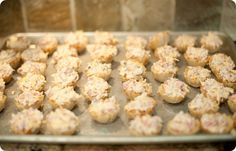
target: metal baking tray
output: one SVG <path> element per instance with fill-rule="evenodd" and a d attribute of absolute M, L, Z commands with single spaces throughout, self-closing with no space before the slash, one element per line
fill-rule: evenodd
<path fill-rule="evenodd" d="M 178 143 L 182 142 L 186 143 L 191 142 L 208 142 L 231 141 L 236 141 L 236 136 L 230 134 L 216 135 L 204 134 L 200 132 L 199 134 L 188 136 L 175 136 L 167 135 L 165 128 L 167 121 L 171 119 L 175 114 L 182 110 L 186 112 L 188 111 L 187 106 L 188 102 L 194 97 L 199 90 L 191 87 L 191 92 L 182 103 L 173 105 L 165 103 L 156 93 L 157 89 L 160 84 L 159 82 L 155 81 L 150 71 L 150 67 L 155 60 L 153 56 L 150 60 L 150 62 L 147 66 L 148 71 L 146 77 L 153 87 L 153 97 L 159 101 L 155 110 L 155 114 L 160 115 L 164 122 L 164 128 L 161 134 L 156 136 L 142 137 L 135 137 L 130 135 L 128 129 L 128 121 L 123 110 L 123 108 L 127 101 L 121 87 L 121 81 L 118 72 L 119 61 L 124 59 L 125 52 L 122 45 L 126 37 L 130 35 L 135 35 L 147 38 L 157 32 L 114 32 L 113 34 L 119 39 L 120 43 L 118 46 L 119 51 L 118 56 L 116 56 L 112 64 L 113 71 L 109 82 L 112 86 L 112 90 L 111 95 L 115 95 L 120 102 L 121 110 L 119 117 L 116 121 L 110 124 L 100 124 L 91 120 L 86 109 L 88 105 L 87 103 L 81 103 L 78 108 L 73 110 L 80 119 L 80 132 L 72 136 L 52 136 L 39 134 L 37 135 L 12 135 L 9 131 L 9 121 L 11 114 L 17 112 L 14 103 L 14 98 L 19 92 L 16 86 L 16 81 L 17 75 L 14 75 L 14 80 L 6 86 L 6 94 L 8 97 L 6 107 L 3 112 L 0 113 L 0 142 L 15 143 L 52 143 L 75 144 L 128 144 L 133 144 L 137 143 L 141 144 L 148 143 Z M 221 51 L 231 56 L 236 63 L 236 52 L 234 43 L 229 37 L 222 33 L 218 32 L 224 41 L 224 45 Z M 199 37 L 208 32 L 170 32 L 171 38 L 170 44 L 172 44 L 174 39 L 181 34 L 190 34 Z M 17 33 L 28 37 L 33 43 L 46 33 Z M 183 80 L 183 70 L 186 65 L 182 56 L 181 60 L 178 64 L 179 69 L 177 76 L 179 79 Z M 84 68 L 91 59 L 87 51 L 79 56 L 82 61 L 82 68 Z M 49 65 L 46 74 L 50 84 L 50 76 L 54 71 L 53 67 Z M 59 42 L 61 42 L 66 33 L 50 33 L 58 38 Z M 86 76 L 82 73 L 78 85 L 81 86 L 86 82 Z M 223 104 L 219 110 L 222 112 L 230 113 L 227 105 Z M 89 37 L 91 44 L 93 41 L 94 32 L 89 32 L 85 34 Z M 79 88 L 75 90 L 79 93 Z M 2 47 L 4 48 L 4 43 Z"/>

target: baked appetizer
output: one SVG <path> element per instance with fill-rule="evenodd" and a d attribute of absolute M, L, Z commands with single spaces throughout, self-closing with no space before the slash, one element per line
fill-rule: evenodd
<path fill-rule="evenodd" d="M 223 44 L 223 42 L 221 38 L 216 33 L 212 32 L 208 32 L 208 34 L 207 35 L 203 35 L 200 40 L 201 46 L 204 48 L 208 49 L 210 53 L 213 53 L 219 51 Z"/>
<path fill-rule="evenodd" d="M 51 54 L 56 50 L 58 45 L 58 41 L 57 41 L 56 37 L 53 36 L 49 34 L 47 34 L 45 35 L 38 40 L 37 44 L 39 47 L 40 48 L 46 53 Z"/>
<path fill-rule="evenodd" d="M 198 66 L 194 67 L 190 66 L 187 66 L 184 71 L 184 77 L 186 82 L 190 85 L 194 87 L 199 87 L 201 86 L 201 82 L 203 82 L 207 79 L 211 77 L 211 71 L 205 68 Z"/>
<path fill-rule="evenodd" d="M 18 86 L 21 91 L 29 90 L 42 91 L 44 88 L 45 83 L 46 85 L 46 81 L 44 76 L 40 74 L 35 74 L 29 73 L 24 76 L 20 78 L 19 79 L 17 82 Z"/>
<path fill-rule="evenodd" d="M 209 59 L 209 66 L 213 73 L 216 73 L 223 68 L 226 68 L 231 69 L 235 68 L 235 64 L 231 57 L 226 55 L 227 54 L 220 53 L 219 53 L 212 55 Z"/>
<path fill-rule="evenodd" d="M 63 58 L 70 56 L 74 57 L 78 57 L 77 50 L 74 48 L 68 46 L 70 45 L 59 45 L 57 49 L 53 54 L 52 57 L 54 62 L 52 63 L 57 63 L 57 61 Z"/>
<path fill-rule="evenodd" d="M 179 52 L 184 52 L 190 47 L 194 47 L 196 43 L 196 37 L 189 35 L 181 35 L 177 37 L 174 42 L 174 46 L 178 49 Z"/>
<path fill-rule="evenodd" d="M 153 65 L 151 67 L 151 71 L 155 79 L 161 82 L 163 82 L 170 78 L 172 78 L 177 74 L 178 68 L 176 65 L 174 61 L 169 61 L 161 60 L 156 61 L 158 62 L 153 63 Z"/>
<path fill-rule="evenodd" d="M 165 31 L 163 32 L 159 32 L 149 38 L 149 40 L 148 45 L 150 49 L 155 50 L 159 47 L 160 47 L 164 46 L 168 44 L 170 40 L 170 37 L 169 32 Z"/>
<path fill-rule="evenodd" d="M 95 44 L 99 44 L 112 45 L 116 45 L 118 44 L 118 40 L 116 39 L 112 33 L 106 32 L 96 31 L 95 33 L 94 40 Z"/>
<path fill-rule="evenodd" d="M 3 63 L 5 64 L 1 64 L 0 67 L 0 78 L 4 80 L 6 84 L 7 83 L 11 81 L 14 70 L 9 64 Z"/>
<path fill-rule="evenodd" d="M 150 96 L 151 94 L 152 96 L 152 87 L 150 83 L 147 83 L 146 79 L 142 78 L 138 78 L 136 79 L 131 79 L 126 81 L 122 84 L 123 88 L 124 91 L 128 99 L 132 100 L 136 97 L 144 93 L 145 93 Z"/>
<path fill-rule="evenodd" d="M 87 81 L 83 87 L 82 90 L 83 95 L 89 100 L 91 101 L 94 100 L 104 99 L 108 97 L 111 87 L 108 83 L 108 82 L 101 78 L 94 76 L 90 76 L 92 77 L 88 77 Z"/>
<path fill-rule="evenodd" d="M 24 62 L 27 61 L 31 61 L 42 62 L 46 62 L 48 58 L 48 53 L 46 53 L 41 49 L 38 47 L 31 46 L 31 47 L 27 49 L 22 52 L 21 57 Z"/>
<path fill-rule="evenodd" d="M 219 109 L 219 102 L 214 100 L 212 100 L 206 97 L 202 94 L 197 94 L 188 104 L 188 109 L 189 111 L 193 116 L 200 117 L 204 114 L 209 113 L 216 113 Z"/>
<path fill-rule="evenodd" d="M 231 112 L 235 113 L 236 111 L 236 94 L 234 94 L 230 96 L 227 101 L 229 108 L 231 111 Z"/>
<path fill-rule="evenodd" d="M 147 136 L 158 135 L 161 131 L 163 126 L 163 122 L 161 118 L 159 116 L 155 116 L 146 115 L 139 117 L 139 116 L 134 118 L 134 119 L 130 121 L 129 126 L 129 131 L 132 135 L 139 136 Z"/>
<path fill-rule="evenodd" d="M 192 116 L 188 113 L 183 113 L 185 112 L 181 111 L 179 113 L 175 115 L 173 119 L 170 120 L 167 124 L 167 132 L 172 135 L 189 135 L 196 134 L 200 129 L 200 124 L 199 120 Z"/>
<path fill-rule="evenodd" d="M 10 36 L 7 41 L 6 44 L 7 48 L 8 48 L 18 51 L 22 51 L 28 48 L 30 44 L 30 42 L 26 37 L 19 35 L 12 35 L 14 36 Z"/>
<path fill-rule="evenodd" d="M 72 32 L 67 35 L 66 36 L 64 40 L 64 43 L 68 45 L 73 48 L 75 48 L 78 52 L 79 53 L 83 52 L 85 50 L 86 46 L 88 43 L 88 39 L 85 35 L 83 31 L 77 31 L 73 33 L 74 32 Z"/>
<path fill-rule="evenodd" d="M 63 87 L 70 86 L 74 87 L 76 86 L 79 79 L 79 74 L 74 70 L 70 68 L 63 68 L 56 72 L 57 73 L 52 74 L 52 79 L 53 77 L 52 84 L 55 85 L 61 86 Z"/>
<path fill-rule="evenodd" d="M 201 83 L 201 85 L 200 90 L 202 94 L 209 98 L 213 100 L 215 100 L 219 102 L 222 102 L 229 97 L 229 95 L 233 93 L 234 91 L 234 89 L 228 87 L 224 87 L 224 85 L 223 84 L 219 82 L 214 79 L 208 79 Z"/>
<path fill-rule="evenodd" d="M 227 68 L 222 68 L 218 70 L 218 71 L 214 73 L 218 81 L 222 82 L 224 85 L 235 89 L 236 87 L 236 70 L 233 70 L 226 67 Z"/>
<path fill-rule="evenodd" d="M 19 69 L 18 67 L 17 73 L 22 76 L 26 75 L 27 73 L 40 74 L 44 75 L 46 70 L 46 63 L 37 62 L 31 61 L 27 61 L 23 63 Z"/>
<path fill-rule="evenodd" d="M 5 93 L 2 91 L 0 91 L 0 112 L 4 109 L 6 104 L 7 98 L 7 96 L 3 94 Z"/>
<path fill-rule="evenodd" d="M 103 100 L 98 100 L 92 101 L 92 102 L 89 106 L 88 111 L 90 115 L 91 118 L 95 121 L 99 123 L 103 123 L 104 124 L 113 122 L 117 117 L 119 113 L 120 109 L 120 106 L 118 102 L 115 97 L 111 97 Z"/>
<path fill-rule="evenodd" d="M 54 87 L 50 87 L 46 92 L 46 95 L 48 103 L 55 109 L 56 108 L 65 108 L 70 110 L 74 108 L 78 103 L 78 102 L 82 100 L 82 96 L 78 94 L 75 92 L 73 87 L 68 87 L 56 86 L 52 86 Z"/>
<path fill-rule="evenodd" d="M 96 76 L 100 78 L 104 78 L 102 79 L 107 80 L 110 78 L 112 70 L 111 67 L 111 63 L 100 63 L 100 62 L 95 60 L 95 61 L 90 62 L 85 69 L 85 73 L 87 76 L 88 77 L 92 76 Z"/>
<path fill-rule="evenodd" d="M 42 106 L 44 100 L 44 96 L 43 92 L 41 92 L 33 90 L 26 90 L 24 91 L 16 97 L 15 101 L 16 107 L 20 110 L 27 109 L 31 108 L 38 109 Z"/>
<path fill-rule="evenodd" d="M 126 59 L 136 61 L 144 65 L 146 65 L 148 62 L 151 56 L 150 53 L 150 51 L 146 51 L 145 49 L 132 47 L 127 50 L 125 55 Z"/>
<path fill-rule="evenodd" d="M 157 91 L 158 95 L 160 95 L 166 102 L 174 104 L 182 102 L 186 96 L 190 91 L 189 89 L 190 89 L 188 85 L 181 81 L 175 78 L 171 78 L 167 80 L 162 84 L 160 85 Z"/>
<path fill-rule="evenodd" d="M 138 116 L 142 116 L 144 115 L 151 114 L 149 115 L 153 114 L 155 107 L 157 103 L 157 101 L 153 98 L 144 93 L 143 94 L 135 98 L 131 101 L 125 105 L 124 109 L 127 115 L 128 119 L 133 119 Z"/>
<path fill-rule="evenodd" d="M 143 77 L 146 73 L 146 69 L 144 65 L 140 63 L 134 61 L 128 60 L 124 60 L 120 62 L 119 71 L 120 76 L 122 81 L 126 81 L 130 79 Z"/>
<path fill-rule="evenodd" d="M 10 64 L 12 68 L 16 69 L 20 64 L 21 60 L 21 57 L 20 52 L 17 52 L 11 49 L 6 49 L 8 50 L 1 50 L 0 53 L 0 64 L 4 64 L 5 63 Z"/>
<path fill-rule="evenodd" d="M 229 133 L 232 129 L 234 124 L 232 119 L 231 116 L 227 115 L 223 113 L 209 113 L 202 115 L 202 116 L 200 120 L 201 122 L 201 126 L 202 130 L 208 133 L 217 134 Z"/>
<path fill-rule="evenodd" d="M 104 63 L 108 63 L 112 62 L 113 58 L 117 55 L 117 47 L 112 45 L 108 45 L 96 44 L 89 44 L 91 45 L 87 45 L 87 49 L 90 54 L 90 55 L 93 61 L 94 60 L 98 60 L 100 62 Z"/>
<path fill-rule="evenodd" d="M 56 111 L 52 111 L 48 114 L 46 116 L 43 123 L 42 128 L 42 132 L 47 135 L 72 135 L 78 131 L 79 129 L 79 118 L 72 112 L 66 109 L 61 109 L 61 108 L 59 109 L 54 110 Z"/>
<path fill-rule="evenodd" d="M 204 67 L 208 62 L 208 50 L 204 49 L 204 48 L 188 47 L 184 55 L 185 60 L 186 60 L 188 65 L 193 66 L 200 66 Z"/>
<path fill-rule="evenodd" d="M 128 50 L 134 48 L 136 48 L 145 49 L 147 45 L 147 40 L 141 37 L 137 36 L 128 36 L 126 39 L 125 43 L 124 46 L 125 44 L 125 49 Z"/>
<path fill-rule="evenodd" d="M 36 134 L 40 131 L 41 123 L 42 125 L 43 115 L 39 110 L 30 108 L 31 109 L 26 109 L 21 111 L 17 113 L 12 115 L 10 122 L 10 129 L 12 133 L 17 134 L 23 135 L 28 134 Z"/>
<path fill-rule="evenodd" d="M 181 56 L 179 52 L 178 53 L 177 49 L 171 46 L 167 45 L 164 46 L 160 47 L 159 47 L 155 50 L 154 55 L 157 58 L 161 60 L 170 61 L 179 61 L 179 57 Z"/>
<path fill-rule="evenodd" d="M 56 64 L 55 67 L 57 71 L 60 71 L 61 69 L 68 68 L 72 69 L 78 72 L 80 72 L 81 62 L 81 61 L 78 57 L 70 56 L 66 56 L 66 57 L 59 59 Z"/>

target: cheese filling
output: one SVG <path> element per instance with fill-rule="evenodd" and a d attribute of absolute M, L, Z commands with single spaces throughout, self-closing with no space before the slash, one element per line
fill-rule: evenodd
<path fill-rule="evenodd" d="M 205 68 L 197 66 L 198 67 L 187 66 L 189 67 L 186 67 L 185 71 L 187 78 L 190 78 L 192 80 L 196 80 L 200 82 L 204 82 L 206 79 L 211 77 L 211 71 Z"/>
<path fill-rule="evenodd" d="M 203 48 L 201 48 L 189 47 L 186 52 L 185 54 L 188 59 L 190 59 L 198 61 L 206 61 L 208 57 L 208 50 Z"/>
<path fill-rule="evenodd" d="M 128 111 L 136 110 L 141 111 L 146 111 L 154 108 L 157 103 L 156 102 L 153 98 L 146 95 L 147 94 L 143 94 L 137 97 L 132 101 L 127 104 L 126 103 L 125 110 Z"/>
<path fill-rule="evenodd" d="M 93 76 L 91 77 L 89 77 L 86 84 L 85 84 L 83 89 L 85 94 L 94 99 L 99 99 L 108 97 L 108 93 L 109 93 L 111 87 L 104 79 Z"/>
<path fill-rule="evenodd" d="M 183 97 L 190 91 L 188 85 L 181 81 L 175 78 L 171 78 L 167 80 L 161 85 L 163 86 L 165 95 L 167 95 L 175 97 L 179 97 L 179 96 Z"/>
<path fill-rule="evenodd" d="M 146 69 L 142 64 L 132 61 L 128 60 L 126 61 L 121 61 L 120 64 L 121 64 L 119 68 L 119 72 L 121 76 L 127 78 L 127 79 L 131 79 L 139 76 L 143 76 L 145 74 L 146 70 Z"/>
<path fill-rule="evenodd" d="M 211 79 L 207 79 L 206 81 L 202 82 L 201 87 L 201 91 L 205 91 L 201 93 L 206 94 L 206 96 L 208 96 L 213 99 L 215 98 L 218 101 L 222 102 L 223 100 L 228 98 L 230 94 L 234 92 L 234 89 L 226 87 L 221 83 L 216 81 L 217 80 Z"/>
<path fill-rule="evenodd" d="M 152 92 L 152 88 L 151 84 L 147 83 L 145 79 L 141 78 L 139 79 L 131 79 L 123 83 L 123 89 L 127 90 L 128 91 L 133 91 L 133 92 L 142 94 L 143 93 L 148 93 Z"/>
<path fill-rule="evenodd" d="M 180 56 L 180 54 L 177 50 L 177 49 L 171 46 L 165 45 L 167 46 L 164 46 L 160 47 L 155 50 L 155 57 L 156 55 L 159 59 L 168 61 L 169 60 L 179 61 L 178 59 Z"/>

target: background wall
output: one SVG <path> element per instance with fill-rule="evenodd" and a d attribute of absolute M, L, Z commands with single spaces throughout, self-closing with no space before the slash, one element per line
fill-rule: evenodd
<path fill-rule="evenodd" d="M 12 33 L 19 32 L 51 31 L 68 31 L 80 29 L 87 31 L 101 30 L 116 31 L 145 31 L 168 30 L 221 30 L 227 32 L 236 38 L 236 7 L 231 0 L 5 0 L 0 7 L 0 36 L 4 36 Z"/>

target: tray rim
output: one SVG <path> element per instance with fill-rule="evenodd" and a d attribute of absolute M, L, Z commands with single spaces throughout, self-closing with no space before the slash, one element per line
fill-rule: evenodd
<path fill-rule="evenodd" d="M 231 40 L 234 45 L 234 41 L 233 38 L 229 36 L 230 35 L 223 31 L 213 30 L 206 31 L 208 30 L 196 31 L 183 31 L 165 30 L 147 31 L 107 31 L 103 30 L 106 32 L 109 32 L 115 35 L 116 36 L 120 36 L 129 34 L 132 35 L 139 35 L 148 36 L 153 35 L 158 32 L 161 32 L 166 31 L 170 33 L 183 34 L 206 34 L 209 32 L 214 32 L 220 35 L 222 35 Z M 33 36 L 34 37 L 39 36 L 45 34 L 51 34 L 57 36 L 59 36 L 63 34 L 67 34 L 71 32 L 82 31 L 84 30 L 74 30 L 72 31 L 68 31 L 60 32 L 62 31 L 54 32 L 53 31 L 47 32 L 46 31 L 40 32 L 19 32 L 10 34 L 4 37 L 2 37 L 2 41 L 4 41 L 0 47 L 1 48 L 4 46 L 5 42 L 10 36 L 17 35 Z M 92 36 L 96 31 L 84 31 L 84 33 L 88 36 Z M 97 30 L 100 31 L 104 31 L 102 30 Z M 235 49 L 235 44 L 234 47 Z"/>
<path fill-rule="evenodd" d="M 0 138 L 0 142 L 3 143 L 34 143 L 38 144 L 42 143 L 51 144 L 62 144 L 60 143 L 67 144 L 157 144 L 164 143 L 162 144 L 173 143 L 198 143 L 221 142 L 236 141 L 236 135 L 223 134 L 219 135 L 205 134 L 200 134 L 196 135 L 176 136 L 169 135 L 155 136 L 141 136 L 137 137 L 133 136 L 77 136 L 79 135 L 71 136 L 64 136 L 42 135 L 2 135 Z"/>
<path fill-rule="evenodd" d="M 137 137 L 133 136 L 115 136 L 103 135 L 99 136 L 91 135 L 82 135 L 66 136 L 60 135 L 56 136 L 50 135 L 0 135 L 0 143 L 37 143 L 56 144 L 60 143 L 67 144 L 148 144 L 171 143 L 190 143 L 205 142 L 203 143 L 210 142 L 217 142 L 236 141 L 236 135 L 228 134 L 198 134 L 196 135 L 175 136 L 169 135 L 145 136 L 141 136 Z M 53 35 L 58 36 L 69 33 L 70 31 L 66 32 L 36 32 L 16 33 L 6 36 L 3 40 L 4 42 L 9 37 L 13 35 L 20 35 L 31 36 L 36 37 L 48 33 Z M 138 35 L 149 36 L 156 33 L 162 31 L 153 31 L 149 32 L 141 31 L 142 32 L 137 31 L 133 31 L 129 32 L 125 31 L 121 32 L 113 31 L 109 31 L 116 36 L 129 35 Z M 205 34 L 210 31 L 169 31 L 170 33 L 183 34 Z M 212 31 L 224 36 L 230 39 L 233 44 L 232 38 L 224 32 L 220 31 Z M 90 36 L 94 34 L 94 32 L 85 32 L 86 36 Z M 235 49 L 235 44 L 234 47 Z"/>
<path fill-rule="evenodd" d="M 126 35 L 128 34 L 137 35 L 135 34 L 139 35 L 150 36 L 150 34 L 154 34 L 159 32 L 163 32 L 165 31 L 171 33 L 169 34 L 174 33 L 191 34 L 207 34 L 209 32 L 215 32 L 215 33 L 229 37 L 233 41 L 231 37 L 225 32 L 223 31 L 212 30 L 206 31 L 208 30 L 196 31 L 182 31 L 166 30 L 148 31 L 106 31 L 104 30 L 104 32 L 109 32 L 116 35 Z M 47 32 L 48 31 L 38 32 L 19 32 L 10 34 L 2 38 L 6 39 L 11 36 L 14 35 L 20 35 L 33 36 L 47 34 L 59 35 L 63 34 L 67 34 L 71 32 L 81 31 L 83 30 L 76 30 L 72 31 L 61 31 L 55 32 L 51 31 Z M 94 34 L 97 31 L 83 31 L 86 35 L 90 36 Z M 102 32 L 103 32 L 103 30 L 97 30 Z"/>

